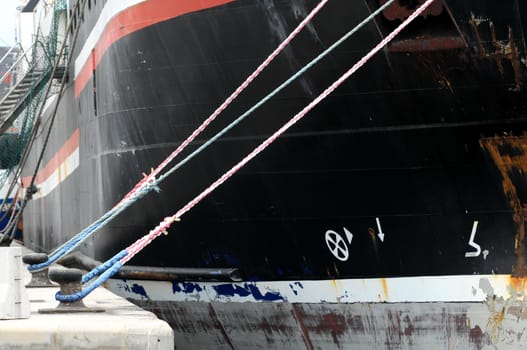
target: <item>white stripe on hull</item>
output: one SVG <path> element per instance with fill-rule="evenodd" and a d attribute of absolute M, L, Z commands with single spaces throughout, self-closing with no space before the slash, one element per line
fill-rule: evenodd
<path fill-rule="evenodd" d="M 84 44 L 75 61 L 75 78 L 76 78 L 88 60 L 92 51 L 99 41 L 108 23 L 117 15 L 121 12 L 146 0 L 109 0 L 105 5 L 95 25 L 91 31 Z"/>
<path fill-rule="evenodd" d="M 148 299 L 158 301 L 247 302 L 269 301 L 299 303 L 366 303 L 387 302 L 391 303 L 414 302 L 483 302 L 490 296 L 506 299 L 524 292 L 527 286 L 523 283 L 520 288 L 511 275 L 460 275 L 458 276 L 436 276 L 358 279 L 294 281 L 244 282 L 231 283 L 227 282 L 181 282 L 118 280 L 109 280 L 108 287 L 114 292 L 124 297 L 139 300 Z"/>
<path fill-rule="evenodd" d="M 79 148 L 77 147 L 73 153 L 68 156 L 48 178 L 41 183 L 37 185 L 39 190 L 35 195 L 34 193 L 33 199 L 41 198 L 46 196 L 50 193 L 56 188 L 68 177 L 79 167 Z"/>

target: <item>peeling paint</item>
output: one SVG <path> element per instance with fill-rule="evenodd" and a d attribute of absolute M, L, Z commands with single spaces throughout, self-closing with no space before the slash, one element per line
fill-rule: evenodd
<path fill-rule="evenodd" d="M 141 295 L 131 291 L 134 284 L 140 285 L 151 300 L 159 300 L 213 302 L 268 302 L 317 303 L 347 303 L 364 302 L 368 303 L 383 302 L 395 303 L 428 302 L 486 302 L 490 297 L 500 301 L 515 300 L 524 296 L 527 289 L 527 283 L 510 275 L 463 275 L 459 276 L 437 276 L 415 277 L 385 278 L 383 282 L 380 278 L 360 279 L 286 281 L 268 281 L 237 283 L 213 282 L 181 282 L 134 280 L 110 280 L 108 284 L 109 288 L 126 297 L 134 299 L 142 299 Z"/>
<path fill-rule="evenodd" d="M 213 289 L 217 292 L 218 296 L 223 297 L 231 297 L 238 296 L 243 297 L 252 296 L 255 300 L 260 301 L 283 301 L 284 299 L 279 292 L 268 291 L 263 294 L 260 290 L 255 284 L 245 283 L 244 285 L 232 284 L 222 284 L 213 286 Z"/>
<path fill-rule="evenodd" d="M 182 348 L 189 348 L 184 339 L 205 339 L 202 348 L 225 348 L 224 344 L 230 344 L 228 348 L 250 349 L 255 348 L 278 349 L 356 348 L 419 349 L 429 348 L 430 344 L 441 344 L 448 350 L 522 349 L 527 342 L 527 278 L 508 275 L 467 275 L 463 276 L 438 276 L 374 279 L 349 279 L 317 281 L 269 281 L 240 283 L 136 281 L 110 280 L 107 286 L 117 293 L 151 309 L 169 321 L 176 332 Z M 377 303 L 376 296 L 384 294 L 386 289 L 386 298 Z"/>
<path fill-rule="evenodd" d="M 181 282 L 173 281 L 172 284 L 172 289 L 173 293 L 177 293 L 182 292 L 188 294 L 196 292 L 200 292 L 204 290 L 203 289 L 199 284 L 190 282 Z"/>
<path fill-rule="evenodd" d="M 503 77 L 505 73 L 503 62 L 505 60 L 510 62 L 514 75 L 514 86 L 513 91 L 521 91 L 522 82 L 522 76 L 521 69 L 522 59 L 520 56 L 514 33 L 511 26 L 508 26 L 508 36 L 507 40 L 500 40 L 497 38 L 496 31 L 493 21 L 488 18 L 476 18 L 473 13 L 470 22 L 473 29 L 476 39 L 480 57 L 488 59 L 492 59 L 495 63 L 501 76 Z M 490 36 L 489 40 L 484 40 L 481 35 L 480 26 L 485 25 L 487 25 L 490 32 Z M 486 42 L 490 42 L 493 48 L 486 48 Z"/>
<path fill-rule="evenodd" d="M 487 296 L 491 296 L 495 295 L 495 292 L 489 280 L 485 278 L 481 278 L 479 282 L 479 287 Z"/>
<path fill-rule="evenodd" d="M 495 314 L 490 311 L 486 302 L 472 303 L 360 303 L 325 304 L 259 303 L 209 303 L 148 302 L 142 301 L 138 305 L 154 310 L 160 318 L 166 319 L 175 330 L 175 342 L 178 349 L 208 348 L 213 349 L 399 349 L 419 350 L 428 349 L 469 350 L 524 349 L 527 338 L 527 321 L 518 318 L 510 311 L 511 307 L 503 309 L 503 302 L 495 301 Z M 519 304 L 515 304 L 514 313 L 519 312 Z"/>
<path fill-rule="evenodd" d="M 134 283 L 131 288 L 130 290 L 134 293 L 137 294 L 146 299 L 150 299 L 149 298 L 145 290 L 141 285 Z"/>

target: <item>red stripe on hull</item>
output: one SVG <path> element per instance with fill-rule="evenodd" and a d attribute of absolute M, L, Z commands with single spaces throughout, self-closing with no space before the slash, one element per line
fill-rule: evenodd
<path fill-rule="evenodd" d="M 98 65 L 102 57 L 113 43 L 127 35 L 152 25 L 158 23 L 186 14 L 226 4 L 236 0 L 185 0 L 181 1 L 171 0 L 150 0 L 129 8 L 120 13 L 110 20 L 106 27 L 100 39 L 92 51 L 90 59 L 86 62 L 75 81 L 74 92 L 75 90 L 75 97 L 78 97 L 92 76 L 94 68 Z"/>
<path fill-rule="evenodd" d="M 72 135 L 46 165 L 43 169 L 38 172 L 36 177 L 35 184 L 40 184 L 46 180 L 79 146 L 79 129 L 76 129 Z M 26 177 L 22 178 L 23 187 L 28 187 L 31 181 L 31 175 Z"/>

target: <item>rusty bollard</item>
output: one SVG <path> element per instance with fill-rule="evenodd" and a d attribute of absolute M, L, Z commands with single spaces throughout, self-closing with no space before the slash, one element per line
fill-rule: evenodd
<path fill-rule="evenodd" d="M 49 279 L 54 282 L 58 283 L 60 286 L 60 294 L 64 296 L 82 292 L 82 270 L 71 268 L 51 268 L 49 271 Z M 58 306 L 55 308 L 50 308 L 38 309 L 39 313 L 65 313 L 88 312 L 104 312 L 103 308 L 86 307 L 82 299 L 72 301 L 60 301 Z"/>
<path fill-rule="evenodd" d="M 31 272 L 31 281 L 25 286 L 29 288 L 44 287 L 55 287 L 55 285 L 49 280 L 48 275 L 48 268 L 35 272 Z M 43 253 L 35 253 L 31 254 L 23 255 L 22 261 L 26 264 L 31 265 L 43 263 L 48 260 L 48 255 Z"/>

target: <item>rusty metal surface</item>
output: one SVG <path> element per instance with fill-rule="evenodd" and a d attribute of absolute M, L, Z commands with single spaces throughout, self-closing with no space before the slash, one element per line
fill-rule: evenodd
<path fill-rule="evenodd" d="M 185 301 L 157 299 L 152 288 L 148 288 L 148 281 L 132 281 L 137 297 L 131 299 L 134 303 L 155 313 L 170 324 L 175 333 L 175 344 L 177 349 L 394 349 L 445 349 L 452 350 L 523 349 L 527 339 L 527 300 L 527 279 L 505 275 L 464 276 L 463 280 L 448 276 L 440 277 L 442 287 L 426 288 L 408 302 L 320 302 L 268 301 L 256 302 L 230 301 L 237 298 L 206 301 L 195 293 L 193 298 Z M 408 295 L 413 294 L 417 288 L 409 279 L 402 285 L 393 284 L 396 279 L 380 279 L 381 288 L 377 291 L 369 290 L 373 294 L 380 292 L 380 300 L 390 300 L 405 289 Z M 453 297 L 440 302 L 435 293 L 445 295 L 453 292 L 465 296 L 460 299 Z M 209 290 L 203 284 L 200 288 L 193 284 L 193 292 Z M 478 281 L 475 285 L 463 283 L 472 278 Z M 326 295 L 322 288 L 318 288 L 320 296 Z M 358 280 L 358 284 L 368 284 L 367 280 Z M 340 289 L 338 280 L 333 288 Z M 476 297 L 481 292 L 485 293 L 483 297 Z M 427 281 L 421 280 L 421 284 L 427 285 Z M 358 293 L 356 287 L 350 293 Z M 172 287 L 176 296 L 177 288 Z M 130 298 L 134 293 L 125 294 Z M 470 293 L 463 294 L 464 289 Z"/>
<path fill-rule="evenodd" d="M 222 325 L 217 318 L 213 309 L 209 303 L 178 303 L 156 302 L 146 301 L 138 303 L 134 301 L 138 305 L 153 312 L 158 316 L 162 315 L 164 320 L 170 320 L 170 325 L 177 337 L 177 342 L 174 346 L 178 349 L 216 349 L 220 350 L 227 349 L 233 349 L 232 345 L 224 330 Z"/>
<path fill-rule="evenodd" d="M 513 74 L 515 86 L 515 90 L 520 90 L 522 82 L 522 65 L 520 52 L 513 29 L 509 24 L 507 27 L 507 38 L 498 38 L 496 28 L 492 19 L 483 17 L 476 17 L 472 15 L 470 22 L 477 42 L 476 46 L 480 57 L 493 60 L 495 63 L 501 76 L 504 77 L 506 69 L 504 65 L 509 64 Z"/>
<path fill-rule="evenodd" d="M 400 0 L 387 8 L 383 12 L 384 17 L 389 20 L 397 20 L 395 19 L 403 20 L 410 16 L 415 10 L 418 6 L 425 2 L 424 0 Z M 442 1 L 435 1 L 422 15 L 423 17 L 432 16 L 437 16 L 441 14 L 444 10 L 444 6 Z M 381 6 L 389 0 L 380 0 Z"/>
<path fill-rule="evenodd" d="M 124 266 L 117 274 L 118 278 L 132 279 L 155 280 L 161 281 L 172 280 L 195 280 L 218 281 L 240 281 L 241 279 L 239 272 L 237 268 L 183 268 L 161 267 L 137 266 Z"/>
<path fill-rule="evenodd" d="M 418 52 L 442 50 L 460 49 L 465 47 L 466 45 L 462 37 L 458 35 L 452 35 L 448 36 L 427 36 L 415 38 L 403 39 L 395 41 L 391 44 L 389 48 L 391 52 Z"/>
<path fill-rule="evenodd" d="M 525 181 L 525 174 L 527 171 L 527 137 L 523 136 L 501 136 L 491 138 L 484 138 L 480 140 L 481 146 L 487 153 L 498 170 L 501 177 L 501 185 L 505 196 L 513 213 L 513 219 L 516 226 L 516 230 L 514 250 L 516 257 L 516 262 L 512 271 L 515 276 L 527 276 L 527 267 L 525 263 L 525 213 L 526 205 L 525 198 L 521 198 L 521 189 Z"/>
<path fill-rule="evenodd" d="M 159 281 L 185 280 L 204 281 L 241 281 L 239 270 L 236 268 L 197 268 L 175 267 L 163 267 L 141 266 L 128 265 L 121 268 L 115 277 L 126 279 L 154 280 Z M 89 271 L 103 263 L 78 252 L 74 252 L 65 256 L 59 260 L 59 264 L 64 266 L 77 268 Z"/>
<path fill-rule="evenodd" d="M 424 52 L 449 50 L 466 49 L 468 46 L 461 29 L 452 14 L 449 8 L 441 1 L 436 1 L 423 15 L 424 19 L 405 31 L 389 45 L 389 50 L 394 53 L 403 52 Z M 383 13 L 385 20 L 378 20 L 377 23 L 385 37 L 391 30 L 395 20 L 403 20 L 409 16 L 415 7 L 423 1 L 409 0 L 407 1 L 399 1 L 388 7 Z M 386 1 L 381 1 L 381 4 L 386 3 Z"/>
<path fill-rule="evenodd" d="M 458 350 L 503 349 L 522 349 L 527 339 L 527 314 L 524 301 L 507 301 L 491 299 L 485 303 L 384 303 L 326 304 L 254 303 L 212 303 L 186 302 L 182 303 L 142 301 L 139 305 L 154 311 L 159 317 L 168 320 L 175 332 L 175 344 L 177 349 L 399 349 L 454 349 Z"/>
<path fill-rule="evenodd" d="M 254 348 L 255 344 L 264 344 L 264 348 L 271 349 L 280 349 L 309 348 L 309 340 L 304 337 L 297 321 L 294 315 L 294 308 L 293 304 L 285 303 L 264 303 L 260 304 L 252 303 L 211 303 L 210 306 L 213 309 L 218 321 L 223 327 L 225 331 L 225 335 L 231 343 L 234 349 L 249 349 Z"/>

